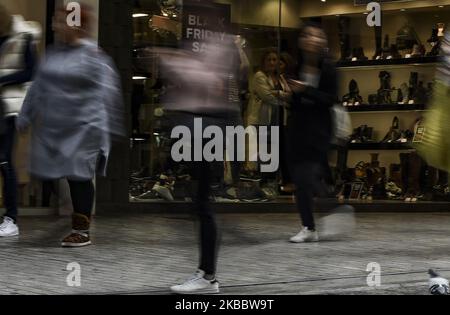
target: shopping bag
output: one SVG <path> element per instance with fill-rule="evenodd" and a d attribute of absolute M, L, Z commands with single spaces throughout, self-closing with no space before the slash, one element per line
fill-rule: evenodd
<path fill-rule="evenodd" d="M 353 131 L 352 126 L 351 118 L 348 112 L 343 106 L 339 105 L 335 105 L 331 108 L 331 112 L 333 120 L 333 135 L 332 144 L 340 145 L 348 142 Z"/>
<path fill-rule="evenodd" d="M 450 95 L 450 85 L 444 81 L 436 80 L 432 102 L 429 110 L 424 117 L 424 126 L 423 133 L 421 136 L 421 141 L 414 144 L 419 153 L 430 165 L 443 170 L 450 171 Z"/>

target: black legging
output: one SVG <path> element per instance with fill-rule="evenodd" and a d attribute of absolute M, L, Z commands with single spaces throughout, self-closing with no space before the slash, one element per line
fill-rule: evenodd
<path fill-rule="evenodd" d="M 68 180 L 74 213 L 82 214 L 90 218 L 91 216 L 94 203 L 95 189 L 92 180 L 86 181 L 80 181 Z"/>
<path fill-rule="evenodd" d="M 195 200 L 195 208 L 200 221 L 200 260 L 199 269 L 204 271 L 208 275 L 215 275 L 218 255 L 218 230 L 215 213 L 211 208 L 209 202 L 210 189 L 212 173 L 211 168 L 211 164 L 207 162 L 196 162 L 194 165 L 194 170 L 197 180 L 199 181 L 197 194 Z"/>
<path fill-rule="evenodd" d="M 296 203 L 304 226 L 311 230 L 315 230 L 315 224 L 313 215 L 314 199 L 315 194 L 321 190 L 321 186 L 322 166 L 321 161 L 305 161 L 300 163 L 295 163 L 293 166 L 293 175 L 296 188 Z"/>

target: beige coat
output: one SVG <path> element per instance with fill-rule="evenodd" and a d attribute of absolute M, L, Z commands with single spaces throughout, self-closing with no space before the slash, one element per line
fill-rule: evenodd
<path fill-rule="evenodd" d="M 287 111 L 292 93 L 287 83 L 283 77 L 281 77 L 280 82 L 283 90 L 276 96 L 275 84 L 271 78 L 267 76 L 264 72 L 258 71 L 255 75 L 252 81 L 251 94 L 247 116 L 247 125 L 270 125 L 272 117 L 273 107 L 276 106 L 283 106 L 285 111 Z"/>

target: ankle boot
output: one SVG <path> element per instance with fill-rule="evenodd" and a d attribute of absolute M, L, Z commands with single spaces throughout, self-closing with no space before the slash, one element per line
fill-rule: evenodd
<path fill-rule="evenodd" d="M 422 160 L 418 154 L 414 152 L 410 154 L 409 161 L 409 169 L 408 184 L 408 188 L 406 197 L 406 201 L 410 201 L 415 202 L 420 194 L 421 194 L 420 189 L 420 178 L 422 167 Z"/>
<path fill-rule="evenodd" d="M 383 51 L 382 44 L 382 27 L 380 26 L 376 26 L 374 27 L 375 33 L 375 37 L 376 47 L 375 54 L 373 57 L 374 60 L 378 60 L 378 59 L 382 58 Z"/>
<path fill-rule="evenodd" d="M 408 191 L 408 187 L 409 169 L 409 161 L 410 153 L 400 153 L 400 161 L 401 175 L 401 179 L 402 183 L 401 187 L 404 194 Z"/>
<path fill-rule="evenodd" d="M 341 56 L 340 60 L 343 61 L 350 59 L 351 55 L 350 42 L 350 18 L 348 17 L 340 17 L 339 20 L 339 34 L 340 44 Z"/>
<path fill-rule="evenodd" d="M 399 164 L 391 164 L 390 167 L 389 171 L 390 173 L 390 181 L 400 188 L 403 186 L 402 178 L 401 165 Z"/>
<path fill-rule="evenodd" d="M 382 59 L 388 59 L 390 55 L 390 46 L 389 41 L 390 43 L 389 35 L 385 35 L 385 37 L 382 52 Z"/>
<path fill-rule="evenodd" d="M 448 186 L 449 184 L 449 173 L 445 171 L 441 170 L 439 170 L 438 173 L 439 180 L 438 181 L 438 185 L 443 186 Z"/>
<path fill-rule="evenodd" d="M 382 141 L 384 143 L 393 143 L 397 141 L 401 136 L 401 132 L 399 128 L 399 121 L 398 117 L 394 117 L 392 124 L 390 129 Z"/>
<path fill-rule="evenodd" d="M 425 177 L 424 199 L 429 201 L 433 200 L 433 195 L 434 189 L 437 184 L 438 174 L 438 170 L 432 166 L 428 166 L 426 170 Z"/>
<path fill-rule="evenodd" d="M 416 95 L 416 93 L 418 85 L 418 73 L 416 72 L 411 72 L 410 76 L 409 85 L 409 98 L 410 100 L 414 100 L 414 95 Z"/>

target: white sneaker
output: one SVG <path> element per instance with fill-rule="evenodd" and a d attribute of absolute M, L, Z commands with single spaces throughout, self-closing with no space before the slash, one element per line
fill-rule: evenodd
<path fill-rule="evenodd" d="M 203 271 L 199 270 L 195 274 L 191 279 L 187 280 L 184 284 L 173 286 L 170 288 L 173 293 L 180 294 L 219 294 L 219 284 L 217 280 L 210 281 L 204 278 L 205 274 Z"/>
<path fill-rule="evenodd" d="M 314 242 L 318 242 L 319 240 L 318 234 L 317 231 L 312 231 L 305 227 L 295 236 L 290 239 L 290 242 L 295 243 Z"/>
<path fill-rule="evenodd" d="M 0 237 L 10 237 L 19 235 L 19 229 L 18 227 L 11 218 L 7 217 L 4 217 L 4 221 L 3 222 L 0 226 Z"/>

